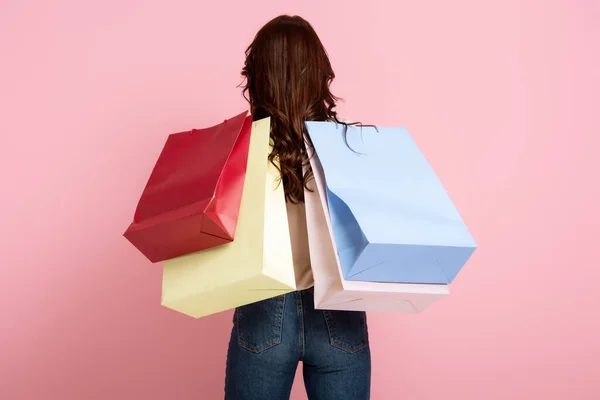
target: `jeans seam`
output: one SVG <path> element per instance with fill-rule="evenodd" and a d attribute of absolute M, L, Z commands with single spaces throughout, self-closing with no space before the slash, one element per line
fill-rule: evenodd
<path fill-rule="evenodd" d="M 305 334 L 304 332 L 305 326 L 302 296 L 302 292 L 296 292 L 296 296 L 297 310 L 299 318 L 300 327 L 299 331 L 300 337 L 299 336 L 300 344 L 300 348 L 301 350 L 300 357 L 301 361 L 304 357 L 305 351 Z"/>

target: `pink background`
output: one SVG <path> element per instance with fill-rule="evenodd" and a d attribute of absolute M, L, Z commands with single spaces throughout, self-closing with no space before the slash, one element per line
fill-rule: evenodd
<path fill-rule="evenodd" d="M 0 282 L 0 399 L 222 399 L 225 355 L 232 313 L 195 320 L 160 307 L 161 267 L 149 264 L 122 236 L 167 133 L 215 123 L 246 109 L 238 88 L 245 47 L 262 24 L 279 13 L 298 13 L 313 22 L 330 53 L 337 76 L 334 91 L 347 100 L 339 107 L 344 117 L 370 123 L 407 126 L 439 174 L 481 247 L 454 283 L 452 296 L 420 315 L 374 314 L 370 316 L 374 364 L 373 399 L 489 399 L 600 399 L 600 264 L 598 256 L 600 185 L 600 95 L 600 2 L 589 0 L 490 1 L 470 0 L 348 2 L 344 1 L 106 1 L 1 1 L 0 6 L 0 150 L 2 278 Z M 292 399 L 306 398 L 298 380 Z"/>

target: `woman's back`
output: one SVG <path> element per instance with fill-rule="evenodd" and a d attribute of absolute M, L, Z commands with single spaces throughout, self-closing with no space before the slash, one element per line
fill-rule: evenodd
<path fill-rule="evenodd" d="M 273 148 L 269 158 L 279 169 L 286 196 L 292 250 L 298 291 L 236 308 L 227 359 L 225 398 L 239 400 L 283 400 L 289 398 L 298 363 L 303 362 L 304 382 L 310 400 L 364 400 L 370 397 L 371 360 L 365 312 L 333 311 L 315 310 L 312 287 L 314 282 L 311 269 L 304 199 L 306 184 L 312 177 L 305 141 L 309 142 L 304 122 L 332 120 L 339 122 L 335 109 L 337 98 L 330 92 L 330 85 L 335 76 L 323 45 L 311 25 L 300 17 L 280 16 L 267 23 L 258 33 L 246 52 L 246 59 L 242 74 L 246 80 L 244 91 L 255 120 L 270 117 Z"/>

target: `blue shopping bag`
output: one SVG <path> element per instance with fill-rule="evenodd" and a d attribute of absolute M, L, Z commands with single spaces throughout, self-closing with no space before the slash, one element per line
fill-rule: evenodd
<path fill-rule="evenodd" d="M 405 128 L 395 127 L 371 127 L 349 126 L 344 136 L 345 126 L 334 122 L 306 122 L 308 133 L 324 172 L 328 206 L 336 245 L 344 278 L 348 280 L 379 282 L 450 284 L 476 249 L 476 244 L 450 198 L 433 170 Z"/>

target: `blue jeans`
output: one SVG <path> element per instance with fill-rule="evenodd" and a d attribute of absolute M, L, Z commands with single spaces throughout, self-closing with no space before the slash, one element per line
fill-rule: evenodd
<path fill-rule="evenodd" d="M 298 364 L 302 360 L 304 381 L 309 400 L 368 400 L 370 396 L 371 360 L 366 315 L 362 312 L 314 310 L 313 289 L 291 293 L 240 307 L 235 310 L 233 327 L 227 357 L 225 392 L 225 400 L 288 400 Z"/>

